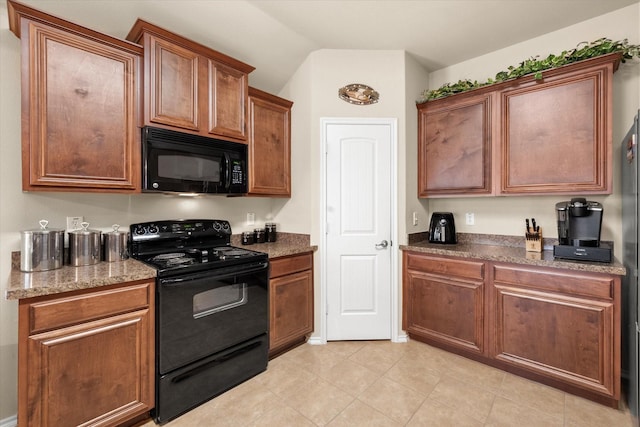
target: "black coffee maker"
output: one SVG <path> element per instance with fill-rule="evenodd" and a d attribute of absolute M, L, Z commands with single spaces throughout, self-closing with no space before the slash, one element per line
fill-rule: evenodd
<path fill-rule="evenodd" d="M 452 244 L 457 243 L 457 239 L 453 214 L 449 212 L 434 212 L 431 217 L 429 231 L 429 242 L 433 243 Z"/>
<path fill-rule="evenodd" d="M 578 197 L 564 202 L 560 202 L 555 205 L 558 231 L 558 245 L 554 245 L 554 257 L 577 260 L 611 262 L 611 245 L 603 244 L 600 239 L 603 211 L 603 206 L 599 202 L 588 201 L 584 198 Z"/>

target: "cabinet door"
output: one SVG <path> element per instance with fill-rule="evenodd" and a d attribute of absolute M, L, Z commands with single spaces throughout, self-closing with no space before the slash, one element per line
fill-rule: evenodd
<path fill-rule="evenodd" d="M 492 171 L 491 146 L 492 142 L 491 93 L 482 95 L 460 96 L 419 105 L 418 154 L 418 197 L 424 197 L 475 195 L 473 196 L 492 194 Z"/>
<path fill-rule="evenodd" d="M 249 98 L 249 122 L 250 126 L 249 137 L 249 194 L 258 195 L 285 197 L 291 197 L 290 128 L 291 102 L 257 90 L 250 87 Z"/>
<path fill-rule="evenodd" d="M 152 318 L 148 308 L 83 324 L 30 336 L 28 340 L 27 355 L 29 361 L 28 386 L 29 409 L 28 420 L 24 425 L 60 426 L 91 425 L 117 425 L 152 408 L 154 399 L 151 377 L 153 373 L 152 339 L 149 335 Z"/>
<path fill-rule="evenodd" d="M 280 348 L 302 340 L 313 331 L 313 282 L 312 269 L 284 276 L 270 280 L 270 353 L 272 354 Z"/>
<path fill-rule="evenodd" d="M 501 98 L 502 179 L 499 192 L 506 194 L 562 193 L 567 194 L 607 194 L 611 192 L 612 169 L 611 113 L 613 62 L 546 78 L 541 82 L 535 80 L 519 85 L 516 89 L 502 91 Z"/>
<path fill-rule="evenodd" d="M 556 272 L 542 272 L 510 266 L 495 266 L 494 273 L 493 296 L 495 307 L 495 328 L 494 355 L 496 359 L 521 369 L 619 399 L 620 351 L 619 309 L 614 302 L 619 296 L 619 282 L 612 278 L 579 274 L 572 275 Z"/>
<path fill-rule="evenodd" d="M 94 36 L 84 35 L 79 32 L 71 32 L 22 18 L 23 69 L 26 74 L 23 78 L 23 130 L 23 190 L 116 191 L 127 192 L 140 191 L 140 138 L 137 126 L 140 54 Z"/>
<path fill-rule="evenodd" d="M 246 105 L 248 93 L 248 74 L 208 59 L 208 72 L 209 80 L 208 89 L 209 133 L 234 138 L 242 141 L 246 140 L 246 128 L 247 114 Z"/>
<path fill-rule="evenodd" d="M 484 283 L 482 277 L 484 269 L 483 263 L 474 261 L 461 261 L 429 256 L 416 255 L 405 253 L 403 308 L 403 326 L 406 331 L 433 342 L 479 354 L 484 353 Z"/>
<path fill-rule="evenodd" d="M 148 77 L 145 93 L 145 113 L 148 117 L 144 120 L 149 124 L 160 124 L 195 131 L 200 131 L 199 88 L 199 58 L 197 54 L 189 50 L 152 35 L 146 35 L 145 43 L 148 47 L 148 61 L 146 73 Z"/>

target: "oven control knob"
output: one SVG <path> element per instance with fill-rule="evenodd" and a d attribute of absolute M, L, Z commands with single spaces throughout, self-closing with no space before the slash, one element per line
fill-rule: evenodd
<path fill-rule="evenodd" d="M 213 224 L 213 228 L 215 231 L 219 231 L 221 228 L 221 224 L 218 222 L 214 222 Z"/>
<path fill-rule="evenodd" d="M 230 230 L 230 227 L 228 222 L 224 222 L 223 225 L 223 230 L 227 232 L 231 231 Z"/>
<path fill-rule="evenodd" d="M 135 227 L 133 231 L 135 235 L 144 235 L 146 232 L 145 228 L 143 226 L 139 225 Z"/>
<path fill-rule="evenodd" d="M 148 232 L 150 234 L 157 234 L 159 231 L 158 227 L 155 225 L 151 225 L 150 227 L 149 225 Z"/>

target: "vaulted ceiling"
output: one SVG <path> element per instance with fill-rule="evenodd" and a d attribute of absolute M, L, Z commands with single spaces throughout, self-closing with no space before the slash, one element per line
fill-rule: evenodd
<path fill-rule="evenodd" d="M 21 0 L 26 4 L 82 25 L 124 39 L 138 16 L 254 66 L 256 70 L 250 76 L 250 84 L 264 90 L 277 93 L 310 53 L 319 49 L 372 49 L 405 50 L 415 57 L 427 70 L 434 70 L 503 48 L 635 3 L 640 0 L 376 0 Z M 576 43 L 570 40 L 566 49 L 574 47 Z M 6 16 L 6 2 L 2 6 Z"/>

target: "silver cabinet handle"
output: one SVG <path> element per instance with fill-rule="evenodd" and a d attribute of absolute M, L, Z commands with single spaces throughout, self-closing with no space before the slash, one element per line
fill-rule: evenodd
<path fill-rule="evenodd" d="M 375 248 L 378 249 L 383 249 L 387 247 L 388 245 L 388 241 L 386 240 L 384 240 L 378 244 L 375 245 Z"/>

